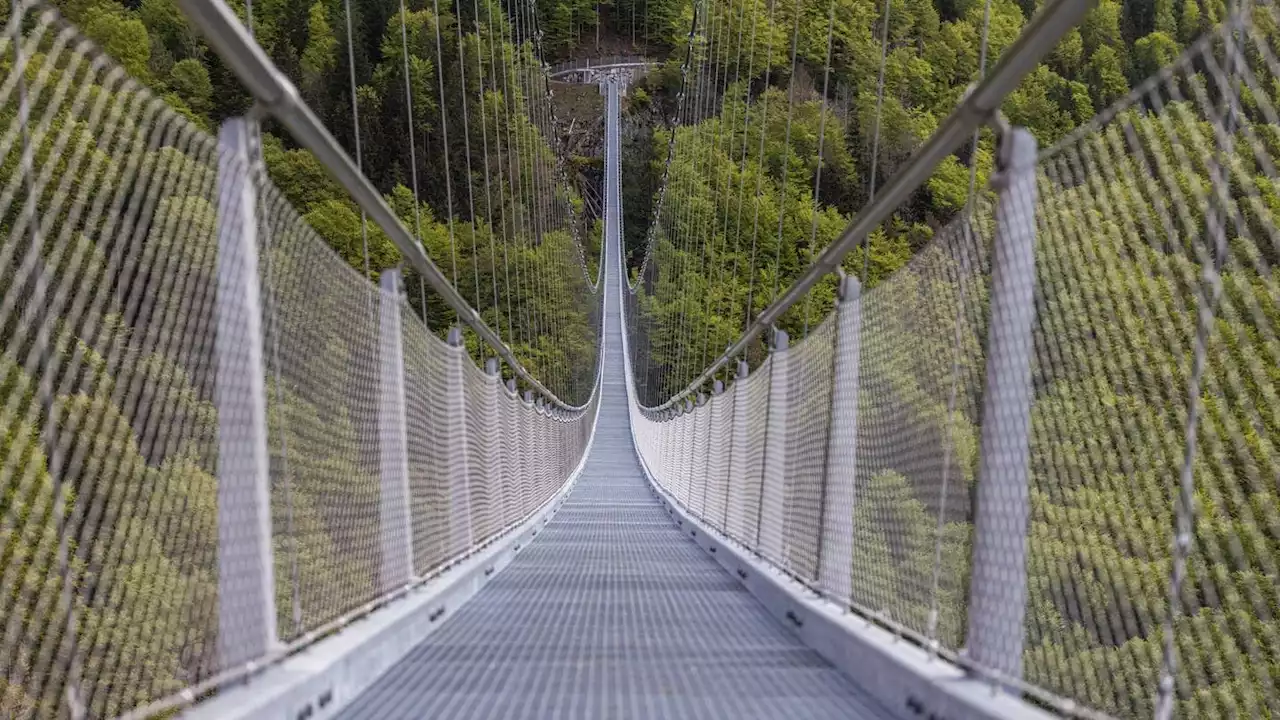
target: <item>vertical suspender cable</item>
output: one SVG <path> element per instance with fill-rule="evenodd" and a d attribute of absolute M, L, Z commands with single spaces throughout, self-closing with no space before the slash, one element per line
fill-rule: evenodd
<path fill-rule="evenodd" d="M 704 172 L 695 174 L 695 180 L 690 186 L 692 192 L 702 186 L 702 177 L 708 180 L 706 185 L 714 203 L 716 187 L 714 177 L 716 154 L 724 128 L 722 117 L 719 89 L 722 67 L 726 84 L 728 76 L 728 63 L 719 63 L 719 56 L 722 52 L 727 59 L 726 45 L 729 35 L 729 18 L 732 14 L 733 0 L 729 0 L 729 10 L 715 35 L 717 39 L 709 47 L 707 66 L 712 79 L 702 99 L 705 103 L 698 119 L 698 127 L 711 133 L 713 139 L 701 141 Z M 686 293 L 684 298 L 686 309 L 681 315 L 681 321 L 676 340 L 678 350 L 675 371 L 670 377 L 677 383 L 666 391 L 670 394 L 686 384 L 687 366 L 692 360 L 692 352 L 686 353 L 695 330 L 688 307 L 692 294 Z M 714 204 L 710 213 L 696 213 L 696 203 L 689 202 L 689 227 L 697 226 L 696 235 L 705 246 L 712 234 L 714 223 Z M 690 266 L 689 250 L 685 250 L 681 265 L 683 275 Z M 716 0 L 709 0 L 709 5 L 714 6 Z"/>
<path fill-rule="evenodd" d="M 533 275 L 539 299 L 538 306 L 542 323 L 542 334 L 540 341 L 544 348 L 554 348 L 557 343 L 556 320 L 555 313 L 551 312 L 551 296 L 548 278 L 541 266 L 547 251 L 545 245 L 546 219 L 542 204 L 540 179 L 537 170 L 537 139 L 535 130 L 534 97 L 531 89 L 528 64 L 532 43 L 526 3 L 522 0 L 514 0 L 521 31 L 518 71 L 524 112 L 520 119 L 521 134 L 524 138 L 527 166 L 530 197 L 530 210 L 533 220 L 532 251 Z"/>
<path fill-rule="evenodd" d="M 753 25 L 750 43 L 748 69 L 742 112 L 743 128 L 743 168 L 745 163 L 747 141 L 746 136 L 749 120 L 750 102 L 750 82 L 754 72 L 754 58 L 757 22 L 755 11 L 756 0 L 751 0 Z M 730 316 L 735 305 L 733 298 L 738 279 L 737 275 L 740 245 L 740 232 L 735 231 L 733 236 L 732 269 L 730 273 L 725 305 L 728 310 L 725 315 Z M 737 53 L 734 65 L 734 83 L 742 80 L 741 69 L 742 41 L 748 0 L 743 0 L 738 21 Z M 722 200 L 724 207 L 721 226 L 725 250 L 728 254 L 729 236 L 729 195 L 731 191 L 732 179 L 730 175 L 726 174 Z M 731 164 L 737 122 L 735 117 L 729 124 L 730 131 L 726 145 L 727 150 L 725 154 Z M 743 184 L 740 171 L 739 183 L 740 187 L 737 217 L 739 231 L 741 223 L 741 189 Z M 704 352 L 699 364 L 699 372 L 707 366 L 705 352 L 707 347 L 704 342 Z M 728 90 L 730 83 L 726 82 L 723 106 L 728 104 Z"/>
<path fill-rule="evenodd" d="M 478 77 L 477 90 L 482 132 L 482 163 L 484 174 L 485 200 L 485 213 L 490 253 L 490 269 L 495 328 L 501 328 L 501 313 L 497 282 L 496 245 L 494 230 L 490 171 L 487 114 L 485 96 L 484 64 L 482 50 L 487 35 L 482 30 L 477 0 L 472 0 L 476 41 L 476 57 Z M 491 31 L 488 36 L 491 43 L 492 36 Z"/>
<path fill-rule="evenodd" d="M 759 226 L 760 200 L 763 184 L 763 169 L 765 162 L 764 152 L 768 126 L 768 100 L 772 67 L 773 35 L 771 31 L 766 52 L 767 60 L 764 85 L 765 90 L 761 97 L 762 102 L 760 128 L 760 139 L 757 158 L 755 196 L 753 200 L 754 213 L 749 265 L 748 291 L 745 303 L 744 322 L 744 333 L 751 323 L 756 269 L 756 256 Z M 769 0 L 769 27 L 773 25 L 776 7 L 776 0 Z"/>
<path fill-rule="evenodd" d="M 531 174 L 526 180 L 524 156 L 528 149 L 528 141 L 519 111 L 527 102 L 522 70 L 523 42 L 520 11 L 517 0 L 513 0 L 510 7 L 512 60 L 511 73 L 516 84 L 511 89 L 512 94 L 508 128 L 513 124 L 519 125 L 514 132 L 514 152 L 508 158 L 514 162 L 512 172 L 516 179 L 516 190 L 520 197 L 517 211 L 523 222 L 520 244 L 521 248 L 528 250 L 524 259 L 524 276 L 527 295 L 523 302 L 530 327 L 529 342 L 531 351 L 536 352 L 543 341 L 544 322 L 540 312 L 544 302 L 540 292 L 541 286 L 536 272 L 535 261 L 537 234 L 537 219 L 532 201 L 533 185 Z"/>
<path fill-rule="evenodd" d="M 821 186 L 822 173 L 824 166 L 824 149 L 830 72 L 835 11 L 834 0 L 830 1 L 829 7 L 828 34 L 824 67 L 824 77 L 820 111 L 819 136 L 817 154 L 817 163 L 812 201 L 810 237 L 808 251 L 810 265 L 816 254 L 815 248 L 818 220 L 821 206 L 819 197 Z M 812 292 L 805 296 L 804 315 L 804 335 L 808 335 Z"/>
<path fill-rule="evenodd" d="M 968 253 L 962 247 L 957 289 L 953 338 L 953 354 L 950 372 L 942 473 L 937 521 L 935 525 L 935 551 L 930 593 L 930 610 L 928 618 L 927 635 L 931 652 L 938 648 L 937 627 L 939 614 L 938 605 L 938 591 L 940 582 L 942 555 L 942 542 L 946 513 L 946 502 L 949 491 L 955 409 L 958 390 L 958 379 L 960 372 L 960 351 L 966 300 L 966 277 L 968 273 Z M 966 221 L 964 225 L 966 238 L 971 237 L 973 232 L 971 218 L 976 188 L 976 165 L 980 130 L 975 130 L 971 145 L 969 183 L 965 209 Z M 985 75 L 990 20 L 991 0 L 985 0 L 983 27 L 981 32 L 978 81 Z"/>
<path fill-rule="evenodd" d="M 447 105 L 444 82 L 444 72 L 442 42 L 439 27 L 439 0 L 433 0 L 434 24 L 436 47 L 436 72 L 438 80 L 438 93 L 442 140 L 442 156 L 446 185 L 446 204 L 447 230 L 449 239 L 452 283 L 455 290 L 458 285 L 457 261 L 454 222 L 453 195 L 448 134 Z M 349 4 L 349 0 L 343 0 Z M 461 322 L 461 316 L 457 319 Z"/>
<path fill-rule="evenodd" d="M 414 226 L 416 239 L 421 243 L 422 237 L 419 190 L 416 160 L 415 120 L 413 110 L 409 55 L 407 40 L 407 11 L 404 0 L 400 0 L 400 24 L 402 44 L 402 63 L 405 85 L 406 117 L 409 145 L 412 190 L 414 199 Z M 425 281 L 419 273 L 419 288 L 422 319 L 426 321 Z"/>
<path fill-rule="evenodd" d="M 524 192 L 525 184 L 522 168 L 520 133 L 512 128 L 519 108 L 520 97 L 516 83 L 518 76 L 519 48 L 514 13 L 509 11 L 503 35 L 505 44 L 509 31 L 510 65 L 507 60 L 507 47 L 502 52 L 503 91 L 506 107 L 507 169 L 512 189 L 513 238 L 516 242 L 516 254 L 515 264 L 524 329 L 522 333 L 530 352 L 535 350 L 540 333 L 536 307 L 533 307 L 536 295 L 525 249 L 525 244 L 530 234 L 531 221 L 527 213 L 528 209 Z"/>
<path fill-rule="evenodd" d="M 753 0 L 752 7 L 753 22 L 749 53 L 747 81 L 743 94 L 744 102 L 744 114 L 742 148 L 739 172 L 739 182 L 738 205 L 735 224 L 735 249 L 737 249 L 742 229 L 742 213 L 745 197 L 747 159 L 749 155 L 749 136 L 751 105 L 751 81 L 754 76 L 754 60 L 758 22 L 755 12 L 756 8 Z M 764 135 L 764 124 L 767 120 L 767 97 L 771 65 L 770 58 L 766 58 L 764 90 L 762 94 L 763 106 L 758 113 L 762 143 Z M 755 237 L 753 233 L 751 245 L 748 273 L 750 287 L 754 272 Z M 735 250 L 734 263 L 734 270 L 731 277 L 736 287 L 738 255 Z M 773 21 L 774 0 L 768 0 L 769 24 Z M 750 312 L 749 305 L 750 290 L 744 303 L 745 313 L 749 316 Z M 772 34 L 770 34 L 767 56 L 772 54 Z M 757 171 L 757 195 L 760 187 L 760 175 Z M 705 368 L 707 363 L 705 352 L 701 364 Z M 752 201 L 757 210 L 756 216 L 758 221 L 758 203 Z M 727 214 L 725 230 L 727 234 Z"/>
<path fill-rule="evenodd" d="M 710 222 L 698 222 L 704 215 L 697 212 L 698 205 L 694 200 L 705 177 L 709 177 L 713 167 L 715 142 L 707 140 L 707 132 L 719 133 L 719 122 L 713 130 L 709 122 L 716 104 L 716 88 L 719 84 L 719 68 L 717 54 L 723 50 L 722 37 L 727 24 L 722 22 L 716 30 L 708 33 L 707 52 L 703 64 L 704 72 L 698 77 L 698 99 L 695 103 L 693 123 L 698 141 L 695 146 L 694 173 L 688 184 L 683 212 L 685 219 L 684 225 L 690 232 L 683 233 L 673 262 L 678 261 L 678 272 L 672 272 L 683 281 L 689 265 L 689 248 L 695 239 L 689 236 L 705 236 Z M 685 338 L 690 324 L 688 311 L 681 313 L 675 333 L 667 333 L 667 345 L 673 345 L 674 360 L 669 355 L 667 372 L 663 374 L 663 394 L 667 395 L 684 385 Z M 714 10 L 717 0 L 707 0 L 708 12 L 708 29 L 719 13 Z M 697 172 L 699 157 L 703 166 L 703 172 Z M 677 232 L 681 223 L 677 223 Z"/>
<path fill-rule="evenodd" d="M 775 247 L 774 270 L 774 280 L 770 301 L 771 305 L 776 299 L 780 289 L 781 267 L 780 263 L 786 208 L 786 192 L 789 170 L 791 133 L 795 101 L 795 78 L 797 65 L 798 35 L 801 12 L 801 0 L 796 0 L 794 7 L 794 21 L 791 48 L 791 64 L 788 85 L 788 110 L 785 130 L 779 194 L 779 205 L 777 239 Z"/>
<path fill-rule="evenodd" d="M 878 157 L 881 132 L 883 100 L 891 8 L 891 0 L 885 0 L 882 15 L 880 63 L 877 84 L 877 92 L 870 168 L 868 202 L 874 200 L 877 186 Z M 869 232 L 863 241 L 863 265 L 860 278 L 862 288 L 866 287 L 869 265 L 871 236 Z"/>
<path fill-rule="evenodd" d="M 539 217 L 539 237 L 538 252 L 545 262 L 554 256 L 554 248 L 547 245 L 547 236 L 551 230 L 549 226 L 550 206 L 548 200 L 548 183 L 546 175 L 543 113 L 538 102 L 534 66 L 535 61 L 540 74 L 543 66 L 537 55 L 537 38 L 535 14 L 532 0 L 520 5 L 525 24 L 526 41 L 529 49 L 525 55 L 527 61 L 522 74 L 526 89 L 526 110 L 529 121 L 526 131 L 529 135 L 530 159 L 530 172 L 534 190 L 534 209 Z M 548 313 L 548 343 L 553 350 L 563 347 L 563 327 L 560 315 L 555 309 L 554 286 L 554 277 L 546 272 L 540 272 L 538 277 L 542 280 L 547 307 L 552 311 Z M 558 376 L 558 382 L 563 385 L 567 371 L 563 363 L 556 362 L 551 365 L 551 372 Z"/>
<path fill-rule="evenodd" d="M 354 55 L 354 46 L 350 0 L 344 0 L 347 48 L 349 89 L 351 96 L 351 100 L 355 157 L 358 171 L 363 172 L 362 148 Z M 361 212 L 361 233 L 365 275 L 367 279 L 372 279 L 372 273 L 369 254 L 367 220 L 366 214 L 362 207 Z M 370 291 L 370 305 L 372 306 L 372 291 Z"/>
<path fill-rule="evenodd" d="M 501 220 L 502 246 L 508 330 L 508 342 L 514 346 L 517 341 L 513 319 L 512 297 L 516 290 L 512 287 L 509 252 L 511 237 L 508 233 L 508 211 L 506 203 L 506 187 L 510 182 L 510 176 L 508 172 L 508 183 L 502 183 L 502 174 L 505 167 L 501 132 L 499 128 L 499 115 L 495 110 L 494 121 L 494 136 L 497 159 L 499 210 Z M 500 31 L 495 31 L 492 11 L 493 1 L 486 0 L 485 4 L 489 41 L 489 63 L 495 91 L 501 92 L 502 106 L 497 110 L 505 110 L 506 104 L 505 79 L 505 43 L 504 34 Z M 503 70 L 499 70 L 494 50 L 495 40 L 495 32 L 497 41 L 502 48 Z M 503 90 L 499 91 L 496 79 L 501 72 L 503 79 Z M 517 287 L 519 277 L 517 267 Z"/>
<path fill-rule="evenodd" d="M 462 112 L 468 210 L 468 218 L 472 248 L 471 271 L 473 278 L 473 307 L 477 313 L 483 308 L 480 299 L 478 245 L 477 233 L 479 228 L 475 211 L 470 139 L 469 106 L 467 95 L 466 63 L 464 55 L 462 27 L 462 0 L 455 0 L 455 32 L 457 45 L 458 67 L 460 83 L 460 93 Z M 477 358 L 479 367 L 484 365 L 483 350 L 477 342 L 477 353 L 482 356 Z"/>

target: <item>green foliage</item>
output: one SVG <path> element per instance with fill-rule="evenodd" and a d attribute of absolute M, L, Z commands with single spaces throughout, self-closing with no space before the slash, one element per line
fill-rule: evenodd
<path fill-rule="evenodd" d="M 91 318 L 57 326 L 57 357 L 77 367 L 48 409 L 38 404 L 12 327 L 0 328 L 0 455 L 7 462 L 0 484 L 0 566 L 12 569 L 0 599 L 22 622 L 21 653 L 0 660 L 0 677 L 18 677 L 33 665 L 42 628 L 57 626 L 64 568 L 57 567 L 59 506 L 80 532 L 65 569 L 80 624 L 74 630 L 97 715 L 113 715 L 207 676 L 214 668 L 216 560 L 215 414 L 203 370 L 176 351 L 216 277 L 214 169 L 206 151 L 177 145 L 138 151 L 138 177 L 187 178 L 186 186 L 165 185 L 136 212 L 143 266 L 171 263 L 147 281 L 146 317 L 120 293 L 108 269 L 124 252 L 89 223 L 43 250 L 50 273 L 107 298 Z M 1041 243 L 1040 313 L 1038 342 L 1065 357 L 1056 371 L 1037 365 L 1031 448 L 1032 504 L 1028 678 L 1119 716 L 1147 716 L 1163 641 L 1172 499 L 1185 416 L 1184 388 L 1195 317 L 1173 299 L 1190 296 L 1200 270 L 1177 243 L 1199 236 L 1209 169 L 1181 125 L 1196 167 L 1175 177 L 1175 234 L 1150 220 L 1155 201 L 1140 167 L 1089 189 L 1055 188 L 1056 202 L 1094 203 L 1087 212 L 1048 214 L 1045 227 L 1074 242 Z M 835 3 L 829 97 L 823 100 L 829 5 L 718 1 L 705 6 L 694 60 L 732 82 L 710 115 L 679 130 L 666 203 L 639 301 L 653 353 L 644 384 L 654 400 L 683 385 L 829 243 L 938 125 L 978 73 L 984 6 L 974 0 L 909 0 L 892 10 L 882 109 L 876 113 L 880 5 L 856 0 Z M 572 219 L 533 226 L 534 208 L 581 206 L 583 199 L 546 181 L 556 169 L 551 129 L 540 113 L 540 62 L 499 3 L 406 12 L 356 0 L 352 39 L 365 171 L 435 262 L 534 372 L 579 401 L 591 387 L 595 310 L 578 269 Z M 859 603 L 917 629 L 938 606 L 937 635 L 952 646 L 961 641 L 970 528 L 963 514 L 976 471 L 978 417 L 971 398 L 949 414 L 941 377 L 922 358 L 949 358 L 960 335 L 959 371 L 975 378 L 983 368 L 979 321 L 955 325 L 954 238 L 939 231 L 969 202 L 969 162 L 980 194 L 993 170 L 994 142 L 985 132 L 976 148 L 945 159 L 928 184 L 845 260 L 845 270 L 892 287 L 899 308 L 867 317 L 895 339 L 882 372 L 865 377 L 890 400 L 866 408 L 868 421 L 948 450 L 954 487 L 943 517 L 933 472 L 883 462 L 866 470 L 855 522 Z M 1235 238 L 1205 387 L 1197 488 L 1196 555 L 1174 637 L 1185 657 L 1177 681 L 1182 716 L 1261 716 L 1278 671 L 1276 449 L 1280 437 L 1273 329 L 1280 316 L 1280 295 L 1269 276 L 1246 269 L 1278 261 L 1274 249 Z M 284 324 L 315 351 L 268 388 L 273 470 L 272 504 L 275 552 L 279 623 L 286 635 L 344 612 L 347 593 L 374 592 L 377 570 L 349 531 L 350 513 L 376 515 L 377 475 L 358 451 L 359 413 L 314 388 L 342 386 L 358 368 L 358 342 L 325 329 L 351 319 L 281 245 L 267 253 L 278 299 L 299 311 Z M 1005 101 L 1004 113 L 1049 146 L 1118 98 L 1224 16 L 1222 2 L 1102 0 Z M 132 75 L 150 84 L 181 114 L 205 129 L 250 107 L 247 94 L 169 1 L 65 0 L 57 4 Z M 344 10 L 335 3 L 254 2 L 255 36 L 339 138 L 354 149 Z M 127 182 L 114 136 L 136 132 L 128 92 L 92 85 L 84 106 L 106 108 L 101 123 L 55 112 L 33 145 L 38 166 L 50 171 L 40 210 L 62 195 L 87 207 Z M 276 190 L 358 276 L 364 274 L 366 242 L 372 275 L 401 262 L 399 250 L 358 211 L 315 158 L 266 126 L 262 154 Z M 693 5 L 687 0 L 617 1 L 605 10 L 614 27 L 670 58 L 631 94 L 629 119 L 659 124 L 672 112 Z M 661 131 L 628 139 L 626 228 L 636 264 L 669 137 Z M 548 59 L 589 45 L 599 19 L 594 1 L 561 0 L 536 4 Z M 1280 203 L 1271 175 L 1250 158 L 1234 157 L 1234 207 L 1255 237 L 1265 237 Z M 1037 2 L 992 2 L 987 69 L 1015 39 Z M 1275 79 L 1261 78 L 1242 103 L 1250 131 L 1235 144 L 1280 149 L 1280 134 L 1260 119 Z M 797 338 L 834 303 L 834 279 L 827 278 L 777 324 Z M 51 710 L 33 688 L 0 680 L 0 715 Z M 46 429 L 83 453 L 53 480 Z M 457 318 L 438 297 L 409 302 L 442 334 Z M 1146 142 L 1172 154 L 1169 128 L 1139 124 Z M 790 33 L 798 25 L 798 68 L 791 72 Z M 936 592 L 929 580 L 938 547 L 943 568 Z M 47 59 L 37 52 L 26 71 L 34 82 Z M 8 154 L 0 171 L 14 177 L 17 153 Z M 557 334 L 527 332 L 530 316 Z M 981 304 L 979 281 L 965 302 Z"/>
<path fill-rule="evenodd" d="M 1136 79 L 1140 80 L 1171 64 L 1176 58 L 1180 50 L 1176 41 L 1166 32 L 1158 30 L 1138 40 L 1134 45 L 1134 66 Z"/>
<path fill-rule="evenodd" d="M 322 2 L 315 2 L 308 11 L 307 30 L 307 39 L 300 58 L 300 67 L 302 75 L 302 86 L 309 99 L 321 100 L 326 77 L 336 66 L 337 39 L 334 35 L 329 22 L 326 5 Z"/>
<path fill-rule="evenodd" d="M 85 35 L 99 43 L 106 52 L 117 61 L 133 76 L 145 81 L 150 77 L 148 66 L 151 50 L 147 28 L 142 21 L 133 17 L 121 7 L 109 2 L 90 6 L 80 19 L 80 26 Z"/>
<path fill-rule="evenodd" d="M 211 102 L 213 90 L 206 67 L 198 60 L 188 58 L 175 63 L 171 69 L 169 81 L 170 87 L 180 95 L 193 112 L 203 115 L 211 109 Z"/>
<path fill-rule="evenodd" d="M 400 258 L 399 251 L 381 229 L 367 221 L 346 202 L 339 200 L 324 200 L 314 205 L 304 218 L 308 225 L 330 244 L 347 263 L 356 268 L 363 268 L 367 249 L 370 270 L 376 278 L 381 270 L 396 265 Z"/>
<path fill-rule="evenodd" d="M 1099 107 L 1105 107 L 1122 97 L 1128 92 L 1129 88 L 1119 53 L 1111 46 L 1102 46 L 1095 51 L 1089 61 L 1086 71 L 1086 75 L 1095 103 Z"/>

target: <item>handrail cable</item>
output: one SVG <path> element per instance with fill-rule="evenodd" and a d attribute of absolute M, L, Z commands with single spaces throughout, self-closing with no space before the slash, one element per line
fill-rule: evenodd
<path fill-rule="evenodd" d="M 484 321 L 480 315 L 452 285 L 441 270 L 428 256 L 370 181 L 358 170 L 351 159 L 303 99 L 294 85 L 253 40 L 235 14 L 222 0 L 176 0 L 179 6 L 232 71 L 256 99 L 258 106 L 282 124 L 301 145 L 313 153 L 334 179 L 384 232 L 421 276 L 480 338 L 490 345 L 517 376 L 555 405 L 569 411 L 582 411 L 589 403 L 574 406 L 561 399 L 526 369 L 511 349 Z"/>
<path fill-rule="evenodd" d="M 968 91 L 956 108 L 886 184 L 874 200 L 868 203 L 845 229 L 786 290 L 763 311 L 751 326 L 690 384 L 664 402 L 646 410 L 660 411 L 671 407 L 708 384 L 719 370 L 744 353 L 747 347 L 811 289 L 823 277 L 837 269 L 845 256 L 868 234 L 882 223 L 926 181 L 938 165 L 967 139 L 975 129 L 992 120 L 1002 101 L 1057 43 L 1060 38 L 1079 23 L 1092 4 L 1092 0 L 1056 0 L 1029 21 L 1021 35 L 1010 46 L 990 73 Z"/>

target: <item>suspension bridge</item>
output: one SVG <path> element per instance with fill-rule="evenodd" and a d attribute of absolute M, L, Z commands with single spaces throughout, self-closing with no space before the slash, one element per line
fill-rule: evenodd
<path fill-rule="evenodd" d="M 350 4 L 346 8 L 352 143 L 341 143 L 255 36 L 254 11 L 213 0 L 178 0 L 186 19 L 252 102 L 214 131 L 150 88 L 49 5 L 16 1 L 5 18 L 0 178 L 0 404 L 0 714 L 5 717 L 386 718 L 826 718 L 1271 717 L 1280 711 L 1280 465 L 1277 239 L 1277 14 L 1270 4 L 1236 4 L 1154 75 L 1047 147 L 999 111 L 1062 38 L 1088 18 L 1087 1 L 1047 2 L 987 67 L 988 2 L 975 81 L 880 185 L 874 151 L 866 200 L 849 219 L 822 204 L 839 193 L 841 135 L 831 82 L 836 3 L 824 17 L 826 62 L 820 88 L 798 89 L 801 13 L 795 10 L 785 93 L 758 82 L 756 25 L 695 1 L 686 45 L 669 61 L 627 56 L 547 67 L 533 2 L 413 10 L 402 3 L 383 44 L 391 87 L 403 84 L 407 189 L 387 194 L 363 149 Z M 624 105 L 642 74 L 678 70 L 644 245 L 628 248 L 623 219 Z M 600 223 L 584 221 L 558 134 L 552 79 L 598 85 L 605 109 Z M 954 214 L 883 273 L 888 237 L 908 238 L 900 211 L 957 169 L 968 184 Z M 874 102 L 872 147 L 880 148 L 892 8 L 885 2 Z M 303 212 L 278 174 L 282 156 L 320 201 Z M 443 188 L 418 182 L 421 157 L 442 165 Z"/>

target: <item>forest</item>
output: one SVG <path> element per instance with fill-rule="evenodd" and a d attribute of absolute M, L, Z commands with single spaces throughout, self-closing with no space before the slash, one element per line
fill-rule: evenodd
<path fill-rule="evenodd" d="M 255 37 L 354 158 L 436 263 L 533 373 L 571 404 L 585 401 L 595 374 L 598 228 L 582 204 L 579 174 L 561 176 L 558 130 L 541 63 L 592 54 L 597 33 L 663 62 L 628 91 L 623 175 L 626 242 L 647 347 L 642 390 L 653 404 L 680 390 L 825 247 L 934 129 L 978 73 L 984 35 L 989 68 L 1039 7 L 1034 0 L 989 2 L 946 0 L 895 2 L 888 20 L 883 101 L 877 114 L 883 6 L 872 0 L 700 0 L 686 104 L 676 103 L 696 3 L 677 0 L 410 3 L 262 0 L 252 4 Z M 79 106 L 60 105 L 33 139 L 36 168 L 49 168 L 39 207 L 80 197 L 84 218 L 4 249 L 15 258 L 31 249 L 57 287 L 77 288 L 94 302 L 47 323 L 63 373 L 51 390 L 23 367 L 43 343 L 29 332 L 34 305 L 0 315 L 0 448 L 7 461 L 0 516 L 21 521 L 0 527 L 0 598 L 21 610 L 4 632 L 22 652 L 0 660 L 0 716 L 53 708 L 69 676 L 79 676 L 91 716 L 114 715 L 216 673 L 215 409 L 207 356 L 216 159 L 211 137 L 222 120 L 249 112 L 252 99 L 170 0 L 56 0 L 53 4 L 169 109 L 147 116 L 148 94 L 83 65 L 49 36 L 33 47 L 23 76 L 35 87 L 51 64 L 88 89 Z M 1186 72 L 1162 120 L 1136 103 L 1100 132 L 1070 135 L 1227 17 L 1218 0 L 1101 0 L 1004 103 L 1004 114 L 1056 152 L 1040 180 L 1045 216 L 1038 247 L 1030 588 L 1026 680 L 1119 717 L 1150 717 L 1161 654 L 1198 281 L 1202 267 L 1214 139 L 1194 92 L 1218 94 L 1201 69 Z M 940 535 L 946 571 L 937 636 L 952 648 L 963 638 L 969 497 L 975 479 L 987 260 L 963 226 L 989 212 L 995 138 L 984 131 L 975 152 L 962 148 L 844 266 L 867 285 L 869 324 L 884 338 L 867 375 L 869 424 L 948 457 L 957 485 L 939 524 L 939 464 L 871 453 L 860 479 L 854 601 L 924 632 L 928 624 L 927 576 Z M 1274 716 L 1280 670 L 1277 473 L 1280 292 L 1269 270 L 1275 258 L 1276 78 L 1267 73 L 1244 90 L 1231 168 L 1230 230 L 1213 358 L 1202 382 L 1194 544 L 1177 625 L 1179 717 Z M 273 495 L 273 523 L 295 529 L 276 543 L 280 635 L 293 638 L 376 594 L 368 534 L 339 532 L 346 518 L 376 506 L 377 459 L 360 450 L 373 396 L 357 359 L 374 340 L 363 331 L 367 281 L 402 262 L 398 250 L 280 127 L 264 123 L 261 144 L 279 316 L 266 332 L 285 341 L 283 371 L 269 386 L 273 478 L 293 473 L 297 492 Z M 836 279 L 828 278 L 778 323 L 798 344 L 833 308 Z M 405 303 L 441 338 L 458 319 L 407 268 Z M 4 236 L 22 237 L 18 144 L 4 145 Z M 1114 162 L 1086 183 L 1069 177 L 1119 148 L 1169 168 Z M 71 632 L 36 634 L 65 613 L 58 599 L 72 576 Z M 152 177 L 158 189 L 110 209 L 113 191 Z M 954 353 L 963 374 L 955 413 L 948 413 L 946 382 Z M 4 263 L 5 302 L 25 292 Z M 649 223 L 664 171 L 668 180 L 658 223 Z M 103 668 L 134 666 L 133 676 L 107 681 Z M 487 355 L 472 333 L 463 334 L 471 358 Z M 1265 65 L 1264 41 L 1253 43 L 1250 67 Z M 307 253 L 314 231 L 335 253 Z M 1270 39 L 1277 24 L 1261 11 L 1256 26 Z M 2 118 L 11 127 L 19 107 L 7 99 Z M 762 345 L 748 353 L 754 368 L 768 357 Z M 127 276 L 146 292 L 122 293 Z M 33 117 L 55 103 L 39 95 Z"/>

